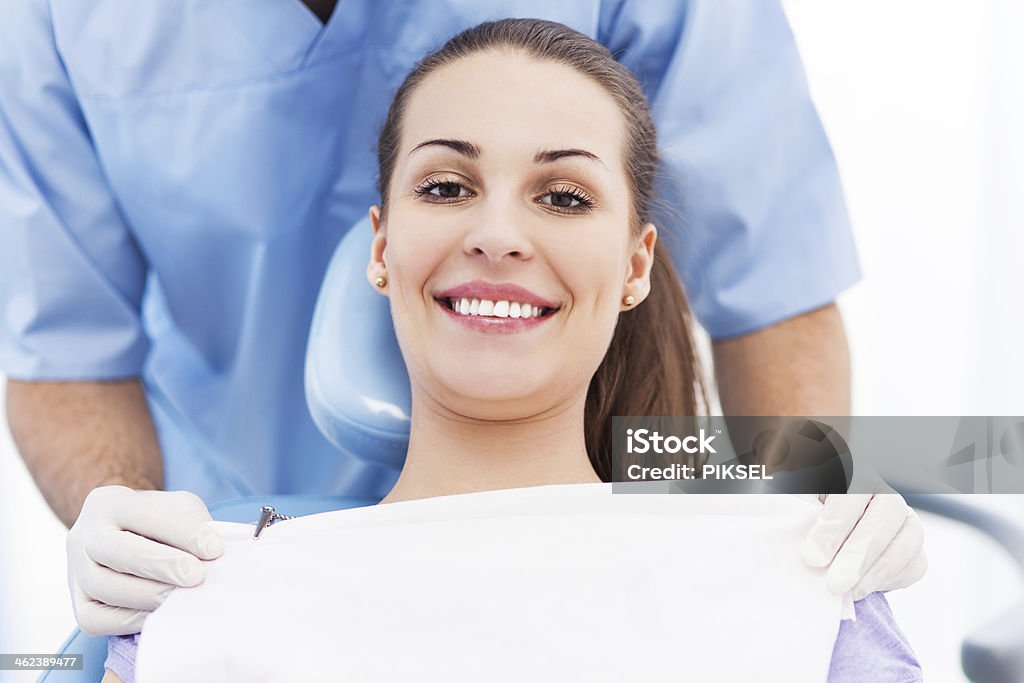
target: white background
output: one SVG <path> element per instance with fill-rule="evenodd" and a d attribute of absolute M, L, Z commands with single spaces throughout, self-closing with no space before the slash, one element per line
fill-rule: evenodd
<path fill-rule="evenodd" d="M 1024 306 L 1024 208 L 1019 201 L 1024 183 L 1024 61 L 1024 4 L 1013 0 L 857 0 L 783 0 L 804 58 L 813 93 L 835 149 L 850 207 L 865 279 L 840 298 L 849 333 L 854 367 L 854 411 L 862 415 L 1024 415 Z M 65 577 L 64 530 L 39 496 L 4 430 L 0 435 L 0 652 L 54 652 L 74 627 Z M 1023 582 L 994 547 L 953 523 L 928 518 L 930 570 L 917 587 L 888 594 L 892 606 L 924 666 L 928 681 L 964 681 L 958 669 L 959 643 L 964 634 L 1011 601 L 1024 597 Z M 1024 521 L 1024 496 L 999 498 L 995 503 Z M 35 676 L 0 672 L 0 680 L 31 681 Z"/>

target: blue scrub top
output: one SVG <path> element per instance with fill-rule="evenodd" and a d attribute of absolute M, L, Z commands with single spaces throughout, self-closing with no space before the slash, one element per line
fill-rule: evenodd
<path fill-rule="evenodd" d="M 413 64 L 460 29 L 511 13 L 560 21 L 602 41 L 639 77 L 651 101 L 669 179 L 659 188 L 678 213 L 658 220 L 694 308 L 713 338 L 745 333 L 830 302 L 860 275 L 834 159 L 812 103 L 790 29 L 778 2 L 766 0 L 500 1 L 342 0 L 325 26 L 298 0 L 23 0 L 5 5 L 0 26 L 0 367 L 12 378 L 82 380 L 143 376 L 160 436 L 168 489 L 189 488 L 211 501 L 239 495 L 299 492 L 381 496 L 397 474 L 339 452 L 320 435 L 307 412 L 302 383 L 307 334 L 320 282 L 337 240 L 377 201 L 375 142 L 392 93 Z"/>

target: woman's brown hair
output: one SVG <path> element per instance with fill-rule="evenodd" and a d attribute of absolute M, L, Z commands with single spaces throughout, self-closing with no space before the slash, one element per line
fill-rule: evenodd
<path fill-rule="evenodd" d="M 691 329 L 691 312 L 679 278 L 659 239 L 655 247 L 649 298 L 633 309 L 621 313 L 610 346 L 588 389 L 585 412 L 585 441 L 592 464 L 603 481 L 612 478 L 612 416 L 694 416 L 708 404 Z M 480 24 L 453 37 L 438 50 L 427 55 L 408 75 L 394 95 L 378 144 L 379 179 L 382 213 L 386 213 L 390 182 L 400 141 L 401 119 L 411 93 L 424 78 L 437 69 L 472 54 L 499 49 L 520 52 L 537 59 L 564 64 L 595 81 L 615 99 L 626 121 L 626 164 L 632 198 L 631 232 L 635 238 L 650 219 L 658 157 L 656 134 L 645 97 L 634 76 L 600 43 L 562 24 L 536 19 L 507 19 Z"/>

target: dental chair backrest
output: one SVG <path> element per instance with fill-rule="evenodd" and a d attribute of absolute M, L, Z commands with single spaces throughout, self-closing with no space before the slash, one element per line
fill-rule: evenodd
<path fill-rule="evenodd" d="M 339 244 L 329 264 L 315 310 L 309 337 L 305 369 L 305 388 L 308 407 L 320 431 L 339 449 L 365 461 L 400 469 L 404 461 L 410 426 L 411 398 L 408 374 L 395 337 L 387 298 L 376 291 L 365 276 L 373 233 L 367 217 L 349 230 Z"/>

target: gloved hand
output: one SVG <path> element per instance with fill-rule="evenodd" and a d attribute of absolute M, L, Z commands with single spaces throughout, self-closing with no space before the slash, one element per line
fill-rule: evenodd
<path fill-rule="evenodd" d="M 205 575 L 200 559 L 213 559 L 224 553 L 224 541 L 206 523 L 211 517 L 204 502 L 192 492 L 135 490 L 124 486 L 103 486 L 92 490 L 85 500 L 82 511 L 67 535 L 68 579 L 75 615 L 82 632 L 90 636 L 127 634 L 139 632 L 145 619 L 176 586 L 187 587 L 201 583 Z"/>
<path fill-rule="evenodd" d="M 893 590 L 911 585 L 923 576 L 928 566 L 923 546 L 924 534 L 920 518 L 900 495 L 883 483 L 879 483 L 874 494 L 835 494 L 826 496 L 815 525 L 805 539 L 802 554 L 805 561 L 815 567 L 828 567 L 826 583 L 830 591 L 837 594 L 852 590 L 853 600 L 860 600 L 872 592 Z"/>

